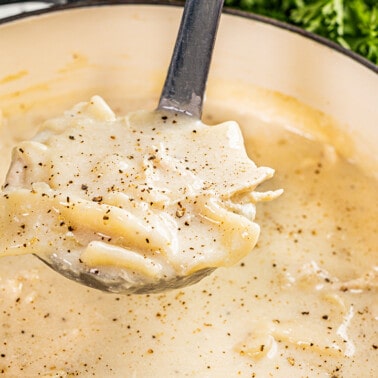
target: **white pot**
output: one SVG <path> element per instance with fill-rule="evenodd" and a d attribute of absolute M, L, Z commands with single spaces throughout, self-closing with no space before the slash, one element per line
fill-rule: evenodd
<path fill-rule="evenodd" d="M 99 91 L 124 98 L 157 96 L 162 84 L 172 49 L 180 17 L 180 9 L 174 6 L 133 4 L 84 7 L 73 6 L 65 10 L 36 14 L 30 17 L 12 20 L 0 25 L 1 76 L 0 97 L 2 108 L 13 108 L 23 104 L 27 109 L 32 104 L 56 96 L 69 93 L 73 103 Z M 214 84 L 220 78 L 224 81 L 249 83 L 294 97 L 307 104 L 334 117 L 344 126 L 347 133 L 353 140 L 353 147 L 348 150 L 350 157 L 369 161 L 369 168 L 376 167 L 378 162 L 376 147 L 378 136 L 378 74 L 378 68 L 361 58 L 319 38 L 294 28 L 254 16 L 225 14 L 221 22 L 209 80 L 208 97 Z"/>
<path fill-rule="evenodd" d="M 225 289 L 233 285 L 226 273 L 210 282 L 213 287 L 224 285 L 225 291 L 215 291 L 212 298 L 208 286 L 189 288 L 187 292 L 176 292 L 163 296 L 117 298 L 82 287 L 56 275 L 30 256 L 15 259 L 3 258 L 0 273 L 0 288 L 13 307 L 1 309 L 5 320 L 1 340 L 8 341 L 5 358 L 14 358 L 15 363 L 29 372 L 65 374 L 79 372 L 83 376 L 97 375 L 97 365 L 101 364 L 101 376 L 144 377 L 186 376 L 217 377 L 252 374 L 256 361 L 240 355 L 234 351 L 245 338 L 245 330 L 237 329 L 231 334 L 224 322 L 228 315 L 226 302 L 233 306 L 242 305 L 255 294 L 244 291 L 230 293 Z M 0 130 L 0 136 L 13 132 L 12 124 L 22 128 L 24 139 L 32 136 L 29 127 L 99 93 L 118 111 L 138 109 L 142 104 L 153 109 L 156 105 L 170 58 L 181 15 L 180 7 L 152 1 L 148 4 L 133 2 L 87 6 L 73 5 L 35 13 L 24 18 L 11 18 L 0 24 L 0 112 L 6 121 Z M 222 17 L 209 79 L 206 102 L 234 109 L 240 103 L 243 110 L 273 115 L 274 101 L 260 101 L 259 96 L 267 90 L 282 93 L 281 100 L 286 102 L 290 96 L 336 119 L 338 126 L 328 128 L 329 122 L 311 131 L 317 138 L 334 145 L 340 154 L 361 164 L 374 175 L 378 176 L 378 68 L 361 58 L 319 38 L 291 27 L 258 17 L 228 10 Z M 293 358 L 283 361 L 309 376 L 329 373 L 323 360 L 331 359 L 334 367 L 339 361 L 330 355 L 320 359 L 324 367 L 298 366 Z M 262 363 L 275 377 L 288 377 L 283 372 L 276 370 L 268 355 Z M 21 334 L 6 315 L 8 309 L 16 314 L 15 321 L 25 331 Z M 346 312 L 340 331 L 346 332 L 351 312 Z M 327 298 L 333 306 L 342 306 L 338 296 Z M 115 322 L 125 313 L 131 323 Z M 47 351 L 28 350 L 43 343 Z M 7 167 L 10 157 L 3 154 L 1 164 Z M 214 325 L 206 319 L 207 312 L 213 313 Z M 41 295 L 36 288 L 43 284 L 47 288 Z M 52 296 L 57 298 L 56 307 L 50 308 Z M 19 314 L 15 306 L 24 306 Z M 3 360 L 0 356 L 0 375 Z M 213 307 L 216 296 L 218 307 Z M 69 357 L 65 364 L 65 352 Z M 30 334 L 37 335 L 32 341 Z M 196 309 L 197 303 L 204 306 Z"/>

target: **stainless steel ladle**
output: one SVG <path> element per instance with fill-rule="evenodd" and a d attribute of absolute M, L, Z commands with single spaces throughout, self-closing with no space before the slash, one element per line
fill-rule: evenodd
<path fill-rule="evenodd" d="M 183 113 L 197 119 L 201 118 L 204 95 L 215 39 L 224 0 L 186 0 L 182 18 L 173 54 L 158 106 L 157 111 L 172 111 L 176 113 Z M 62 264 L 62 260 L 37 256 L 52 268 L 67 277 L 82 284 L 104 291 L 126 294 L 139 293 L 155 293 L 182 287 L 196 283 L 216 269 L 211 267 L 197 271 L 191 275 L 172 277 L 154 282 L 131 282 L 120 275 L 98 275 L 90 270 L 77 272 L 71 270 L 69 264 Z"/>

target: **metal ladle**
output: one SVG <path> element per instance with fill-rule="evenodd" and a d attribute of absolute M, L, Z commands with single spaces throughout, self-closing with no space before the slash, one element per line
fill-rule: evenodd
<path fill-rule="evenodd" d="M 171 111 L 177 113 L 183 113 L 197 119 L 201 119 L 203 100 L 213 48 L 223 4 L 223 0 L 186 0 L 182 18 L 174 50 L 158 106 L 157 111 Z M 196 283 L 216 269 L 214 268 L 206 268 L 186 276 L 178 276 L 153 282 L 140 283 L 136 284 L 127 281 L 124 277 L 113 275 L 100 276 L 90 271 L 73 272 L 65 265 L 54 259 L 37 256 L 52 268 L 67 277 L 82 284 L 101 290 L 115 293 L 130 294 L 156 293 L 182 287 Z"/>

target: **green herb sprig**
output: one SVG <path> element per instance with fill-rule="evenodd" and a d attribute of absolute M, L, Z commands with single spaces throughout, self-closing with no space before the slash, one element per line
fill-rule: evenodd
<path fill-rule="evenodd" d="M 334 41 L 344 47 L 348 49 L 352 50 L 365 57 L 374 63 L 378 65 L 378 0 L 225 0 L 225 5 L 237 8 L 270 17 L 293 24 Z"/>

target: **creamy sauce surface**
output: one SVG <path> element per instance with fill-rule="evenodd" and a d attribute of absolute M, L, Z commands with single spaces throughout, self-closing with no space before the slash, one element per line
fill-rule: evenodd
<path fill-rule="evenodd" d="M 274 202 L 257 204 L 256 222 L 261 225 L 261 234 L 255 250 L 234 267 L 221 268 L 197 285 L 163 294 L 122 296 L 104 293 L 78 285 L 58 275 L 32 256 L 2 257 L 0 268 L 0 316 L 1 320 L 0 371 L 5 377 L 32 376 L 70 377 L 75 376 L 153 377 L 160 375 L 171 377 L 289 377 L 375 377 L 378 346 L 378 306 L 377 302 L 378 270 L 377 244 L 378 184 L 358 167 L 345 160 L 332 145 L 311 137 L 311 127 L 306 134 L 294 131 L 306 126 L 306 117 L 298 117 L 287 129 L 279 119 L 254 113 L 247 107 L 227 107 L 209 100 L 204 121 L 213 124 L 233 118 L 240 124 L 249 156 L 259 165 L 275 167 L 275 177 L 258 190 L 285 188 L 285 193 Z M 24 138 L 23 124 L 9 120 L 13 134 L 8 134 L 2 129 L 2 154 L 8 154 L 15 142 Z M 113 101 L 121 114 L 131 110 Z M 320 122 L 315 113 L 308 110 L 312 123 Z M 136 109 L 146 107 L 147 101 L 132 105 Z"/>
<path fill-rule="evenodd" d="M 171 112 L 153 111 L 138 111 L 118 118 L 101 97 L 95 95 L 90 101 L 81 103 L 59 117 L 46 121 L 33 139 L 18 143 L 13 150 L 13 158 L 0 198 L 0 228 L 6 231 L 0 241 L 0 254 L 9 255 L 35 254 L 72 276 L 92 275 L 90 282 L 97 280 L 109 285 L 109 292 L 144 290 L 144 285 L 167 281 L 175 281 L 176 277 L 186 277 L 204 269 L 233 265 L 251 252 L 258 239 L 259 227 L 254 221 L 257 202 L 271 199 L 279 195 L 281 191 L 260 193 L 254 191 L 257 185 L 273 176 L 273 168 L 258 167 L 247 157 L 239 125 L 231 121 L 210 127 L 195 118 Z"/>

